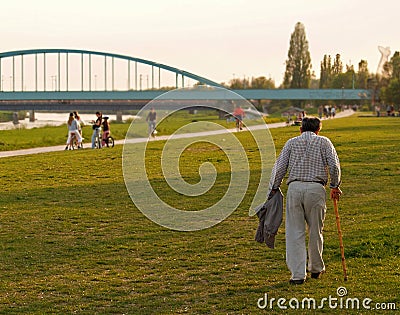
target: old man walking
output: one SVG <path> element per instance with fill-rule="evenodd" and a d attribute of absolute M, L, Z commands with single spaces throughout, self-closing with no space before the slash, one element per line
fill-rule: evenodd
<path fill-rule="evenodd" d="M 270 197 L 276 192 L 282 183 L 284 176 L 288 173 L 287 183 L 288 187 L 286 202 L 286 220 L 285 224 L 286 236 L 286 263 L 291 273 L 290 284 L 303 284 L 306 278 L 307 263 L 306 234 L 306 224 L 308 228 L 309 238 L 308 247 L 308 270 L 311 274 L 311 278 L 318 278 L 325 270 L 325 265 L 322 257 L 323 249 L 323 228 L 326 210 L 326 193 L 325 188 L 329 180 L 330 194 L 331 199 L 339 199 L 342 192 L 339 187 L 341 180 L 341 173 L 339 159 L 332 143 L 328 138 L 318 135 L 322 127 L 320 119 L 313 117 L 304 117 L 300 129 L 301 135 L 288 140 L 282 150 L 274 166 L 273 173 L 270 183 Z"/>

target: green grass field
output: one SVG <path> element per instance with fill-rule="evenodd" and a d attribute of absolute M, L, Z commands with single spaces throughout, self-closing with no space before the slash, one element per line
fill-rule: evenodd
<path fill-rule="evenodd" d="M 400 170 L 398 134 L 400 118 L 364 118 L 354 117 L 324 121 L 321 135 L 329 136 L 336 147 L 342 164 L 343 180 L 342 189 L 344 193 L 339 206 L 349 280 L 344 282 L 333 206 L 329 201 L 325 226 L 324 258 L 327 270 L 322 279 L 308 279 L 303 286 L 291 286 L 288 282 L 290 276 L 285 263 L 284 223 L 280 228 L 274 251 L 253 240 L 259 219 L 248 216 L 248 211 L 259 174 L 256 163 L 252 164 L 251 181 L 248 192 L 238 209 L 226 220 L 212 228 L 195 232 L 179 232 L 166 229 L 151 222 L 133 204 L 125 187 L 121 164 L 122 146 L 101 150 L 64 151 L 0 159 L 1 178 L 0 217 L 0 314 L 262 314 L 269 313 L 310 314 L 309 310 L 281 310 L 276 303 L 279 298 L 292 299 L 314 298 L 318 304 L 325 298 L 338 298 L 337 289 L 343 285 L 349 293 L 345 298 L 371 299 L 370 308 L 376 308 L 378 303 L 396 303 L 397 310 L 366 310 L 361 304 L 359 310 L 340 309 L 340 300 L 334 310 L 325 301 L 324 308 L 311 311 L 328 314 L 396 314 L 400 308 L 399 287 L 400 266 L 399 189 Z M 182 171 L 186 180 L 193 183 L 198 180 L 197 166 L 203 161 L 212 161 L 223 174 L 217 179 L 214 196 L 196 199 L 170 194 L 157 169 L 163 142 L 151 142 L 149 149 L 153 154 L 148 163 L 155 166 L 149 175 L 154 187 L 170 202 L 183 207 L 188 203 L 194 209 L 200 209 L 216 201 L 226 185 L 226 158 L 218 151 L 200 143 L 182 156 Z M 298 134 L 298 127 L 271 129 L 278 154 L 287 139 Z M 238 137 L 245 145 L 249 158 L 257 162 L 257 151 L 249 134 L 243 131 Z M 259 309 L 256 302 L 266 294 L 275 300 L 273 308 Z M 23 131 L 26 138 L 35 137 L 35 131 L 43 135 L 55 129 L 41 130 Z M 59 131 L 58 140 L 65 141 L 65 127 Z M 0 142 L 6 143 L 4 136 L 0 131 Z M 7 139 L 14 137 L 11 132 L 6 134 Z"/>

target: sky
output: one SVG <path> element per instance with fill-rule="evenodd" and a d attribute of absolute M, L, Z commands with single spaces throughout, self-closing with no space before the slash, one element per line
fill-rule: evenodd
<path fill-rule="evenodd" d="M 319 66 L 324 54 L 334 56 L 339 53 L 344 64 L 353 64 L 357 71 L 360 60 L 367 60 L 370 72 L 375 73 L 381 56 L 377 46 L 390 47 L 391 55 L 396 51 L 400 51 L 399 26 L 400 1 L 396 0 L 367 1 L 363 0 L 278 0 L 204 0 L 200 1 L 182 0 L 77 0 L 61 1 L 39 0 L 2 0 L 0 14 L 0 52 L 40 48 L 60 48 L 90 50 L 120 54 L 154 61 L 194 73 L 220 83 L 236 78 L 265 76 L 274 80 L 277 87 L 282 83 L 291 35 L 297 22 L 301 22 L 305 27 L 313 69 L 319 79 Z"/>

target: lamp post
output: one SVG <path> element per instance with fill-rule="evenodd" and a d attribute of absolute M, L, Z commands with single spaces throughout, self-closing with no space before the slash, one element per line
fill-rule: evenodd
<path fill-rule="evenodd" d="M 343 104 L 344 106 L 343 102 L 344 104 L 344 85 L 342 85 L 342 99 L 340 108 L 342 111 L 343 108 Z"/>
<path fill-rule="evenodd" d="M 55 75 L 51 76 L 52 90 L 55 91 L 56 91 L 57 87 L 57 77 L 58 76 Z"/>

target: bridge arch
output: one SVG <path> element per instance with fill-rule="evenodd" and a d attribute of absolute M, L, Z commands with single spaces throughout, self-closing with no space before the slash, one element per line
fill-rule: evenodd
<path fill-rule="evenodd" d="M 118 54 L 88 50 L 70 49 L 30 49 L 28 50 L 19 50 L 0 53 L 0 92 L 9 91 L 11 92 L 22 91 L 74 91 L 70 89 L 70 68 L 69 61 L 71 55 L 80 55 L 80 70 L 74 69 L 80 72 L 80 91 L 85 91 L 100 90 L 93 86 L 94 81 L 92 65 L 92 56 L 100 57 L 104 57 L 104 86 L 103 91 L 112 91 L 116 90 L 114 84 L 115 73 L 114 60 L 120 60 L 127 61 L 127 90 L 138 90 L 138 65 L 145 65 L 150 67 L 147 77 L 147 89 L 150 90 L 149 76 L 151 80 L 151 89 L 155 89 L 155 82 L 158 81 L 158 89 L 162 88 L 161 83 L 161 70 L 175 74 L 175 88 L 179 88 L 179 82 L 181 82 L 181 87 L 185 87 L 185 77 L 207 85 L 216 86 L 222 86 L 211 80 L 184 70 L 145 59 Z M 26 61 L 24 65 L 24 56 L 34 55 L 33 66 L 33 74 L 34 87 L 30 89 L 26 89 Z M 55 67 L 53 61 L 53 69 L 57 74 L 52 76 L 52 87 L 50 88 L 48 82 L 49 77 L 47 56 L 56 54 Z M 6 75 L 4 62 L 6 59 L 10 61 L 8 65 L 8 72 Z M 140 73 L 140 90 L 142 90 L 142 76 Z M 6 89 L 5 81 L 9 82 Z M 132 63 L 134 63 L 134 70 L 132 70 Z M 158 68 L 158 80 L 156 71 Z M 133 81 L 135 88 L 132 86 Z"/>

